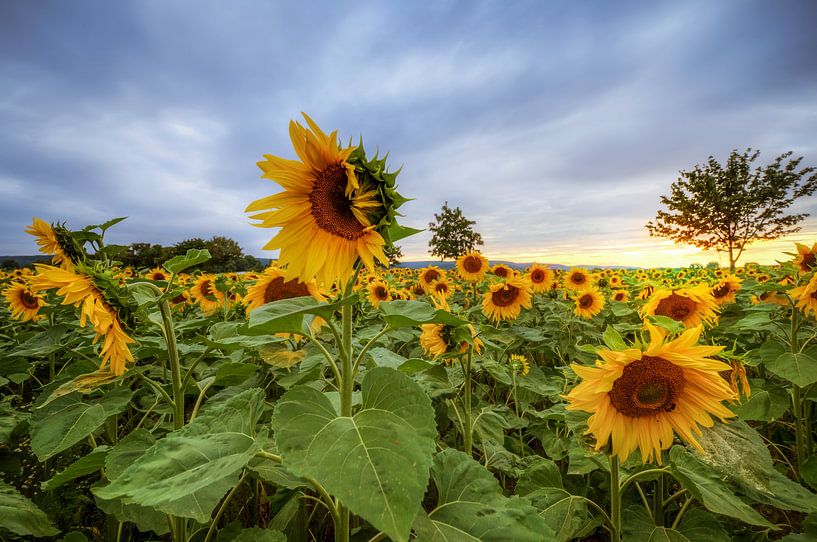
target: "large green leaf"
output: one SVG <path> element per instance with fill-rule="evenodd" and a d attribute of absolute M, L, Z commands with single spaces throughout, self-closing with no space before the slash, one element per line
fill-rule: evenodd
<path fill-rule="evenodd" d="M 366 373 L 362 382 L 362 408 L 352 417 L 340 416 L 328 397 L 313 388 L 305 386 L 294 387 L 278 401 L 272 421 L 279 450 L 284 459 L 283 465 L 295 475 L 313 477 L 355 513 L 398 542 L 408 540 L 409 530 L 425 491 L 436 437 L 436 429 L 430 401 L 421 388 L 405 375 L 391 368 L 375 368 Z"/>
<path fill-rule="evenodd" d="M 169 272 L 177 274 L 189 268 L 207 261 L 211 259 L 211 255 L 207 249 L 188 249 L 185 255 L 176 256 L 165 262 L 163 265 Z"/>
<path fill-rule="evenodd" d="M 78 394 L 72 394 L 55 400 L 44 407 L 33 409 L 31 420 L 31 448 L 41 462 L 81 441 L 103 424 L 108 416 L 105 407 L 98 403 L 88 403 L 81 401 Z"/>
<path fill-rule="evenodd" d="M 807 386 L 817 381 L 817 360 L 804 353 L 784 353 L 776 358 L 772 361 L 765 363 L 767 369 L 774 374 L 783 378 L 801 387 Z"/>
<path fill-rule="evenodd" d="M 302 333 L 305 315 L 317 315 L 327 320 L 331 319 L 334 312 L 342 306 L 343 302 L 327 303 L 318 301 L 309 296 L 299 297 L 281 300 L 266 304 L 254 310 L 250 314 L 248 327 L 242 331 L 249 335 L 273 334 L 282 332 L 295 333 Z"/>
<path fill-rule="evenodd" d="M 0 528 L 5 529 L 22 536 L 34 536 L 38 537 L 53 536 L 61 532 L 51 524 L 46 514 L 27 498 L 19 493 L 11 486 L 0 480 Z"/>
<path fill-rule="evenodd" d="M 788 392 L 784 387 L 762 379 L 750 379 L 751 391 L 750 397 L 734 408 L 735 411 L 741 419 L 751 421 L 773 421 L 783 416 L 791 406 L 791 400 Z"/>
<path fill-rule="evenodd" d="M 530 503 L 519 497 L 506 498 L 498 483 L 491 473 L 465 453 L 452 449 L 446 449 L 435 456 L 431 472 L 438 494 L 437 506 L 427 514 L 421 512 L 414 524 L 414 530 L 419 540 L 430 542 L 464 542 L 468 541 L 497 542 L 516 542 L 553 540 L 554 533 Z"/>
<path fill-rule="evenodd" d="M 774 468 L 772 458 L 759 433 L 742 421 L 735 421 L 728 424 L 719 424 L 704 430 L 699 440 L 705 451 L 699 455 L 700 459 L 709 465 L 729 483 L 737 488 L 741 494 L 757 502 L 788 510 L 794 510 L 802 512 L 817 512 L 817 496 L 799 484 L 790 480 Z"/>
<path fill-rule="evenodd" d="M 382 317 L 391 328 L 414 327 L 423 324 L 432 323 L 456 326 L 467 324 L 467 322 L 441 309 L 437 309 L 425 302 L 410 300 L 397 300 L 395 301 L 381 303 L 379 307 Z"/>
<path fill-rule="evenodd" d="M 641 506 L 635 505 L 623 510 L 622 525 L 624 542 L 728 542 L 732 540 L 723 527 L 714 516 L 705 511 L 698 509 L 691 509 L 683 517 L 677 528 L 657 527 Z"/>
<path fill-rule="evenodd" d="M 47 481 L 42 483 L 43 489 L 52 490 L 70 481 L 86 475 L 101 471 L 104 465 L 109 448 L 106 446 L 100 446 L 87 455 L 80 458 L 65 469 Z"/>
<path fill-rule="evenodd" d="M 192 518 L 202 523 L 209 519 L 213 509 L 226 492 L 233 486 L 240 472 L 260 449 L 259 439 L 254 438 L 255 426 L 263 408 L 264 396 L 262 389 L 253 388 L 228 399 L 205 412 L 188 425 L 158 441 L 126 468 L 107 486 L 95 489 L 95 494 L 102 499 L 122 499 L 125 504 L 134 503 L 154 508 L 171 515 Z"/>
<path fill-rule="evenodd" d="M 670 458 L 673 474 L 689 491 L 692 495 L 710 511 L 731 517 L 749 524 L 775 529 L 777 528 L 733 493 L 717 473 L 707 464 L 681 446 L 674 446 L 670 451 Z"/>

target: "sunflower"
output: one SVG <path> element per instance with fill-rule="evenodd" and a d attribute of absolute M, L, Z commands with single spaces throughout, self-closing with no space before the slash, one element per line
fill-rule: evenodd
<path fill-rule="evenodd" d="M 39 252 L 52 256 L 52 263 L 65 269 L 71 269 L 78 255 L 64 228 L 59 229 L 47 223 L 41 219 L 34 217 L 31 225 L 24 231 L 36 237 L 36 242 L 39 246 Z"/>
<path fill-rule="evenodd" d="M 392 298 L 388 284 L 384 281 L 380 280 L 376 280 L 368 285 L 368 294 L 367 298 L 375 308 L 378 308 L 380 303 L 384 301 L 390 301 Z"/>
<path fill-rule="evenodd" d="M 601 312 L 604 306 L 605 302 L 603 295 L 597 290 L 593 288 L 580 291 L 575 297 L 574 300 L 575 303 L 574 314 L 585 319 L 589 319 Z"/>
<path fill-rule="evenodd" d="M 146 279 L 153 281 L 165 281 L 169 280 L 169 276 L 163 269 L 159 268 L 154 268 L 149 271 L 146 275 Z"/>
<path fill-rule="evenodd" d="M 511 354 L 509 358 L 509 364 L 512 368 L 513 372 L 521 376 L 527 376 L 529 373 L 530 365 L 527 356 L 518 354 Z"/>
<path fill-rule="evenodd" d="M 503 279 L 506 279 L 514 277 L 515 273 L 513 269 L 508 266 L 504 264 L 495 264 L 490 270 L 492 274 Z"/>
<path fill-rule="evenodd" d="M 450 281 L 446 278 L 442 278 L 435 281 L 430 284 L 429 289 L 430 293 L 440 299 L 447 300 L 453 293 L 453 287 Z"/>
<path fill-rule="evenodd" d="M 646 285 L 638 295 L 638 299 L 645 300 L 652 296 L 655 291 L 655 287 L 651 285 Z"/>
<path fill-rule="evenodd" d="M 462 279 L 468 282 L 478 282 L 483 279 L 488 269 L 488 260 L 478 252 L 473 251 L 459 256 L 456 262 L 456 267 L 459 274 Z"/>
<path fill-rule="evenodd" d="M 817 243 L 814 243 L 812 247 L 810 248 L 806 245 L 800 243 L 796 243 L 796 246 L 798 253 L 793 261 L 794 265 L 798 267 L 801 274 L 804 274 L 809 272 L 817 266 Z"/>
<path fill-rule="evenodd" d="M 629 299 L 629 293 L 625 290 L 616 290 L 612 292 L 611 300 L 619 302 L 627 302 Z"/>
<path fill-rule="evenodd" d="M 194 299 L 200 304 L 202 310 L 206 315 L 219 309 L 224 301 L 224 294 L 216 288 L 214 276 L 209 275 L 201 275 L 196 280 L 194 284 L 189 290 Z"/>
<path fill-rule="evenodd" d="M 535 294 L 549 290 L 554 279 L 554 274 L 549 268 L 534 263 L 530 268 L 526 276 L 531 285 L 532 290 Z"/>
<path fill-rule="evenodd" d="M 724 421 L 735 415 L 720 402 L 738 399 L 719 372 L 731 370 L 731 366 L 709 357 L 721 352 L 722 346 L 697 346 L 703 326 L 692 327 L 671 342 L 661 329 L 646 323 L 650 339 L 649 344 L 617 351 L 604 349 L 597 350 L 600 359 L 593 368 L 575 364 L 570 367 L 583 381 L 567 394 L 568 410 L 578 410 L 593 413 L 588 420 L 588 433 L 595 437 L 597 450 L 605 446 L 612 438 L 612 453 L 624 461 L 634 449 L 640 449 L 642 462 L 646 463 L 654 459 L 660 464 L 662 451 L 671 447 L 675 433 L 694 447 L 703 450 L 693 435 L 702 433 L 699 426 L 709 427 L 713 425 L 712 415 Z"/>
<path fill-rule="evenodd" d="M 450 326 L 439 324 L 421 324 L 420 344 L 426 354 L 435 358 L 439 357 L 448 352 L 452 345 L 452 335 L 455 329 Z M 480 353 L 483 347 L 483 342 L 478 338 L 478 334 L 472 324 L 468 324 L 468 331 L 470 331 L 471 343 L 476 353 Z M 458 353 L 463 354 L 468 351 L 469 343 L 467 339 L 459 344 Z"/>
<path fill-rule="evenodd" d="M 691 288 L 667 289 L 660 289 L 655 291 L 641 310 L 642 317 L 658 315 L 665 316 L 682 323 L 687 327 L 694 327 L 704 323 L 712 323 L 717 319 L 716 311 L 717 305 L 707 285 L 700 285 Z"/>
<path fill-rule="evenodd" d="M 135 360 L 127 345 L 136 342 L 125 332 L 118 312 L 109 305 L 103 293 L 94 283 L 91 277 L 82 273 L 42 264 L 34 264 L 38 274 L 31 278 L 31 289 L 35 292 L 56 289 L 56 294 L 63 297 L 62 305 L 73 305 L 80 308 L 80 326 L 84 327 L 90 321 L 96 334 L 94 344 L 103 336 L 104 340 L 100 353 L 102 358 L 100 369 L 104 368 L 109 364 L 112 372 L 118 376 L 125 372 L 127 363 Z"/>
<path fill-rule="evenodd" d="M 618 288 L 622 286 L 622 279 L 620 275 L 614 274 L 609 277 L 608 284 L 611 288 Z"/>
<path fill-rule="evenodd" d="M 444 271 L 438 267 L 434 266 L 430 266 L 421 270 L 420 269 L 419 279 L 419 283 L 423 286 L 424 292 L 428 292 L 432 283 L 446 277 L 446 275 Z"/>
<path fill-rule="evenodd" d="M 488 291 L 483 295 L 482 306 L 482 312 L 488 317 L 496 321 L 505 320 L 512 320 L 517 318 L 522 308 L 531 308 L 531 285 L 523 279 L 516 278 L 491 285 Z"/>
<path fill-rule="evenodd" d="M 39 308 L 46 305 L 45 301 L 42 297 L 32 293 L 25 284 L 14 283 L 4 290 L 3 294 L 8 304 L 13 318 L 23 321 L 39 320 L 45 317 L 38 314 Z"/>
<path fill-rule="evenodd" d="M 741 289 L 741 279 L 732 275 L 727 275 L 719 282 L 711 288 L 711 293 L 716 304 L 720 306 L 735 301 L 736 293 Z"/>
<path fill-rule="evenodd" d="M 249 287 L 243 301 L 248 313 L 268 303 L 284 299 L 299 297 L 310 296 L 319 301 L 323 301 L 323 297 L 320 293 L 316 284 L 312 281 L 308 283 L 302 283 L 294 279 L 287 281 L 282 271 L 275 268 L 268 268 L 259 277 L 253 285 Z M 206 295 L 201 297 L 210 302 Z M 204 290 L 202 286 L 200 293 Z"/>
<path fill-rule="evenodd" d="M 571 268 L 565 276 L 564 283 L 565 288 L 573 290 L 581 290 L 586 289 L 592 286 L 591 275 L 586 269 L 580 268 Z"/>
<path fill-rule="evenodd" d="M 777 304 L 783 306 L 788 306 L 790 301 L 784 296 L 780 295 L 776 292 L 765 291 L 756 296 L 752 295 L 750 299 L 750 303 L 755 305 L 763 303 Z"/>
<path fill-rule="evenodd" d="M 280 249 L 279 265 L 286 268 L 284 273 L 287 280 L 296 278 L 305 283 L 314 279 L 328 287 L 335 282 L 344 283 L 348 278 L 358 257 L 371 272 L 375 267 L 375 260 L 388 266 L 388 259 L 384 252 L 390 226 L 396 225 L 396 209 L 406 200 L 395 192 L 396 173 L 386 173 L 385 159 L 367 160 L 362 146 L 341 148 L 338 143 L 337 131 L 327 135 L 304 113 L 308 129 L 294 121 L 289 122 L 290 136 L 300 162 L 268 155 L 258 165 L 264 173 L 262 177 L 273 180 L 283 187 L 284 191 L 255 201 L 246 208 L 247 213 L 261 211 L 250 218 L 259 220 L 258 227 L 281 228 L 280 232 L 265 245 L 263 249 Z"/>
<path fill-rule="evenodd" d="M 802 310 L 807 316 L 811 311 L 817 316 L 817 274 L 815 274 L 808 283 L 802 286 L 792 289 L 789 293 L 792 299 L 796 299 L 796 307 Z"/>

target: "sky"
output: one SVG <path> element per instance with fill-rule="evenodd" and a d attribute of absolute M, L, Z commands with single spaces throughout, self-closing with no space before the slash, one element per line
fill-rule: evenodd
<path fill-rule="evenodd" d="M 0 9 L 0 255 L 35 254 L 34 239 L 22 232 L 35 216 L 78 228 L 122 215 L 129 218 L 108 233 L 108 243 L 150 242 L 170 245 L 187 238 L 225 235 L 236 239 L 247 254 L 276 257 L 261 248 L 275 231 L 251 227 L 244 210 L 249 202 L 281 190 L 254 165 L 266 153 L 295 159 L 286 125 L 305 111 L 327 131 L 337 129 L 344 139 L 363 137 L 368 151 L 388 152 L 401 194 L 414 199 L 402 208 L 406 225 L 424 229 L 445 202 L 460 207 L 484 238 L 483 253 L 492 259 L 592 265 L 677 266 L 729 259 L 648 235 L 644 225 L 654 217 L 677 174 L 712 156 L 723 162 L 732 149 L 759 148 L 761 164 L 788 150 L 804 158 L 803 165 L 817 165 L 817 2 L 732 0 L 671 2 L 533 1 L 429 2 L 93 1 L 5 0 Z M 742 260 L 771 263 L 798 242 L 817 242 L 817 197 L 799 201 L 792 211 L 812 213 L 795 237 L 752 245 Z M 406 260 L 428 259 L 428 231 L 399 242 Z"/>

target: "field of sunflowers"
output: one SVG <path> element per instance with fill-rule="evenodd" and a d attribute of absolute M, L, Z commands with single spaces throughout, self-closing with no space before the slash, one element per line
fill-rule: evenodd
<path fill-rule="evenodd" d="M 247 207 L 259 226 L 281 229 L 266 248 L 281 250 L 277 263 L 260 273 L 202 275 L 194 268 L 210 258 L 206 250 L 191 250 L 155 269 L 123 268 L 116 259 L 121 247 L 105 244 L 105 234 L 119 219 L 77 230 L 35 218 L 27 231 L 52 262 L 0 273 L 4 303 L 0 311 L 0 539 L 214 541 L 418 541 L 423 542 L 609 540 L 646 541 L 817 540 L 817 461 L 813 415 L 817 398 L 817 246 L 796 245 L 773 266 L 748 265 L 738 268 L 558 270 L 535 264 L 523 271 L 489 263 L 478 251 L 459 256 L 453 269 L 384 267 L 384 247 L 414 232 L 396 222 L 403 199 L 383 158 L 367 159 L 362 144 L 344 149 L 307 117 L 308 128 L 294 122 L 289 126 L 298 161 L 268 155 L 258 166 L 284 189 Z"/>

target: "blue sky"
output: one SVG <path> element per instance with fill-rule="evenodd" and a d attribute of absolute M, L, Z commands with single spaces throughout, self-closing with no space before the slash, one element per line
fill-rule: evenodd
<path fill-rule="evenodd" d="M 286 123 L 304 110 L 327 130 L 336 129 L 345 137 L 363 135 L 368 148 L 389 151 L 393 167 L 405 166 L 398 180 L 402 194 L 416 199 L 403 207 L 405 224 L 424 228 L 445 201 L 462 208 L 485 238 L 484 252 L 491 257 L 559 263 L 670 265 L 718 259 L 647 235 L 644 229 L 677 173 L 713 155 L 722 160 L 734 148 L 758 147 L 763 162 L 789 149 L 817 166 L 817 3 L 808 1 L 630 2 L 391 2 L 39 1 L 7 0 L 0 9 L 0 254 L 34 254 L 34 241 L 22 231 L 34 216 L 79 227 L 117 216 L 130 217 L 111 232 L 109 242 L 148 241 L 167 245 L 194 236 L 226 235 L 237 239 L 248 254 L 275 256 L 260 250 L 272 232 L 251 227 L 243 211 L 249 202 L 277 190 L 277 185 L 261 179 L 255 163 L 265 152 L 293 158 Z M 428 233 L 401 242 L 408 259 L 427 258 Z M 788 242 L 761 246 L 749 258 L 771 260 Z M 817 241 L 817 220 L 812 216 L 796 239 Z M 817 215 L 817 201 L 801 202 L 797 209 Z"/>

